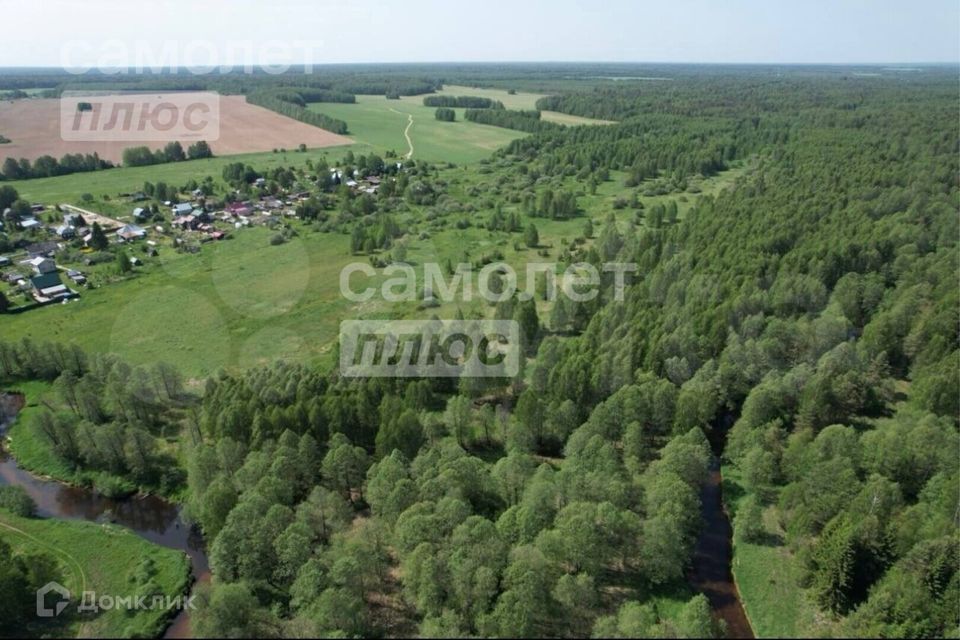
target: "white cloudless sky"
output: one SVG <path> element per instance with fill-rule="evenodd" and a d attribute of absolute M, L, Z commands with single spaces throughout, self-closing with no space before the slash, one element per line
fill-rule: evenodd
<path fill-rule="evenodd" d="M 585 61 L 763 63 L 879 63 L 960 62 L 960 0 L 481 0 L 473 3 L 462 0 L 156 0 L 0 0 L 0 66 L 136 66 L 173 60 L 182 65 L 298 63 L 496 61 Z"/>

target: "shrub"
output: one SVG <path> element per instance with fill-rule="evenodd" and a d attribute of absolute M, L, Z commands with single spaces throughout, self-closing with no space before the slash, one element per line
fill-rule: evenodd
<path fill-rule="evenodd" d="M 16 486 L 0 486 L 0 508 L 20 517 L 32 517 L 35 513 L 36 506 L 33 500 L 22 487 Z"/>

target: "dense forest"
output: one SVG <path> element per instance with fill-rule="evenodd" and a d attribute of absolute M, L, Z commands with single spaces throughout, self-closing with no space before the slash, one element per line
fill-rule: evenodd
<path fill-rule="evenodd" d="M 489 188 L 474 191 L 475 209 L 444 191 L 460 169 L 410 162 L 396 182 L 376 195 L 350 196 L 327 181 L 297 212 L 326 231 L 351 234 L 352 252 L 389 248 L 402 233 L 395 211 L 422 211 L 426 228 L 478 223 L 537 245 L 535 225 L 581 217 L 581 201 L 605 181 L 677 197 L 648 209 L 624 201 L 596 230 L 587 218 L 583 236 L 558 249 L 562 262 L 626 262 L 639 266 L 621 302 L 606 277 L 595 300 L 559 300 L 545 318 L 529 300 L 508 300 L 490 310 L 497 318 L 516 318 L 524 329 L 524 369 L 515 379 L 347 379 L 323 368 L 285 363 L 211 376 L 194 398 L 166 365 L 144 368 L 54 345 L 0 345 L 3 378 L 52 380 L 70 410 L 39 417 L 62 458 L 84 468 L 99 469 L 172 491 L 185 482 L 189 516 L 205 533 L 214 580 L 203 589 L 194 629 L 203 636 L 640 637 L 721 637 L 705 595 L 691 592 L 686 578 L 701 526 L 701 488 L 717 458 L 746 492 L 732 511 L 737 540 L 776 544 L 799 569 L 798 583 L 834 636 L 955 637 L 960 619 L 960 454 L 960 303 L 958 253 L 960 192 L 955 78 L 946 73 L 888 80 L 827 74 L 782 80 L 759 70 L 572 91 L 540 100 L 538 108 L 618 122 L 594 127 L 549 126 L 532 113 L 486 108 L 466 111 L 466 119 L 527 131 L 481 166 Z M 182 427 L 187 478 L 162 471 L 168 461 L 151 444 L 172 415 Z M 313 88 L 333 98 L 397 85 L 373 77 Z M 310 90 L 286 88 L 255 95 L 299 114 Z M 692 186 L 737 166 L 738 176 L 716 194 L 699 194 Z M 383 158 L 350 154 L 340 166 L 386 174 Z M 257 173 L 241 164 L 231 170 L 240 189 Z M 275 168 L 270 181 L 293 180 Z M 313 172 L 330 181 L 326 163 Z"/>
<path fill-rule="evenodd" d="M 399 597 L 413 612 L 422 635 L 708 635 L 715 632 L 703 601 L 695 598 L 679 612 L 660 612 L 647 595 L 683 578 L 699 525 L 698 492 L 711 456 L 707 438 L 730 432 L 723 458 L 742 474 L 749 496 L 735 516 L 738 534 L 763 535 L 756 518 L 776 514 L 816 604 L 850 635 L 944 635 L 956 628 L 958 587 L 956 502 L 958 481 L 957 139 L 951 128 L 954 107 L 949 86 L 936 82 L 877 86 L 819 79 L 790 87 L 721 85 L 730 102 L 717 101 L 717 85 L 690 83 L 663 96 L 627 88 L 613 95 L 607 110 L 581 114 L 622 120 L 612 127 L 560 129 L 520 139 L 499 154 L 510 175 L 564 175 L 586 183 L 620 171 L 630 185 L 665 176 L 678 181 L 722 171 L 733 161 L 755 157 L 750 170 L 731 190 L 701 199 L 675 224 L 605 225 L 592 259 L 635 261 L 644 277 L 628 291 L 626 302 L 564 307 L 550 320 L 581 335 L 541 340 L 526 380 L 501 389 L 447 388 L 438 382 L 342 381 L 295 368 L 275 368 L 209 382 L 198 447 L 189 471 L 193 510 L 212 541 L 211 558 L 220 585 L 211 594 L 204 630 L 217 633 L 304 628 L 316 633 L 392 633 L 384 602 Z M 541 190 L 527 215 L 566 216 L 576 212 Z M 242 620 L 230 612 L 245 602 Z M 492 461 L 478 453 L 502 450 Z M 477 403 L 492 393 L 499 403 Z"/>
<path fill-rule="evenodd" d="M 529 133 L 537 133 L 553 129 L 559 129 L 560 125 L 541 120 L 540 111 L 536 110 L 475 109 L 466 109 L 464 116 L 464 120 L 523 131 Z"/>

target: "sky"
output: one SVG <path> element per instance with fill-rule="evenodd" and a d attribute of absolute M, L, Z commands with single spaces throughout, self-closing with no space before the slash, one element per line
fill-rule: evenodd
<path fill-rule="evenodd" d="M 0 66 L 146 67 L 176 64 L 193 67 L 366 62 L 535 61 L 765 63 L 879 63 L 960 62 L 960 1 L 956 0 L 614 0 L 333 0 L 0 0 Z"/>

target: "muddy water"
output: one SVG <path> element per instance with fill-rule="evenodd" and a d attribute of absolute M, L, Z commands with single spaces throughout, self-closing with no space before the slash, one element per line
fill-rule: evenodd
<path fill-rule="evenodd" d="M 699 538 L 694 552 L 693 565 L 688 577 L 691 584 L 695 589 L 705 594 L 713 610 L 715 617 L 726 624 L 728 638 L 753 638 L 754 634 L 745 614 L 731 571 L 732 547 L 732 529 L 722 503 L 722 480 L 719 463 L 713 462 L 710 474 L 701 494 L 704 528 Z"/>
<path fill-rule="evenodd" d="M 0 484 L 21 486 L 36 503 L 38 516 L 71 520 L 84 520 L 101 523 L 108 522 L 126 527 L 138 535 L 156 544 L 181 551 L 190 557 L 193 578 L 198 582 L 209 581 L 209 569 L 202 538 L 197 531 L 183 521 L 179 506 L 156 496 L 137 496 L 121 499 L 110 499 L 88 489 L 41 479 L 20 468 L 12 457 L 0 449 Z M 5 431 L 23 404 L 23 396 L 4 394 L 0 396 L 0 442 L 5 436 Z M 167 630 L 165 637 L 174 638 L 191 637 L 189 611 L 182 611 Z"/>

